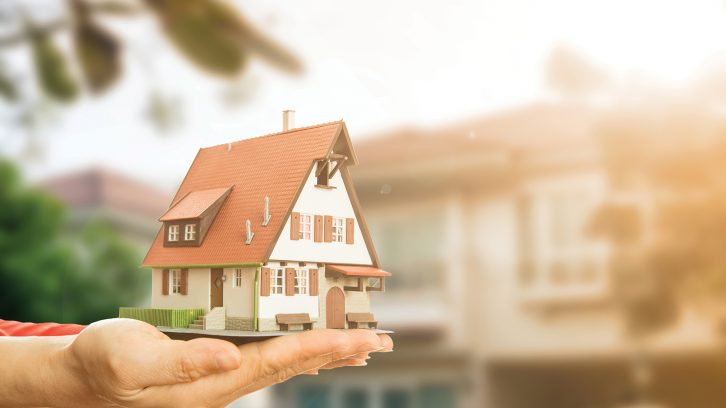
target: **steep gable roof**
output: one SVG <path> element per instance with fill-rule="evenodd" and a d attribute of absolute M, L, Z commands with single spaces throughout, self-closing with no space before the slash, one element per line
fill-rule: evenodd
<path fill-rule="evenodd" d="M 200 149 L 170 206 L 174 207 L 184 197 L 193 192 L 233 187 L 210 228 L 202 245 L 198 247 L 164 247 L 161 228 L 143 262 L 143 266 L 228 265 L 251 262 L 263 262 L 286 220 L 303 183 L 314 165 L 314 160 L 327 156 L 340 134 L 346 135 L 344 122 L 339 121 L 309 127 L 293 129 L 289 131 Z M 271 219 L 267 226 L 262 227 L 264 200 L 269 195 Z M 248 218 L 251 222 L 254 238 L 250 245 L 245 245 L 245 222 Z"/>

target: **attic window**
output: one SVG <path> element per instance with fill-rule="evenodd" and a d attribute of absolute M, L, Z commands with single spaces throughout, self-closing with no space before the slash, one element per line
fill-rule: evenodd
<path fill-rule="evenodd" d="M 177 225 L 169 225 L 168 230 L 168 241 L 173 242 L 174 242 L 178 241 L 179 237 L 179 226 Z"/>
<path fill-rule="evenodd" d="M 321 160 L 317 162 L 316 172 L 317 178 L 317 186 L 325 186 L 325 187 L 329 186 L 329 178 L 330 160 Z"/>

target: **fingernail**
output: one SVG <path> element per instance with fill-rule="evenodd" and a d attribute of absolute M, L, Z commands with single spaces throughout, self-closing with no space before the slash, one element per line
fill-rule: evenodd
<path fill-rule="evenodd" d="M 369 364 L 365 361 L 362 361 L 352 364 L 352 366 L 366 366 Z"/>
<path fill-rule="evenodd" d="M 222 352 L 218 352 L 215 356 L 216 362 L 218 367 L 222 370 L 228 371 L 236 368 L 239 366 L 239 362 L 237 356 L 229 352 L 224 351 Z"/>

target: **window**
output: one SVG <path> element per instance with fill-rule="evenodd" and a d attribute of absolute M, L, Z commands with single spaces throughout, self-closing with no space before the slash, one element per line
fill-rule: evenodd
<path fill-rule="evenodd" d="M 284 270 L 281 268 L 272 268 L 270 271 L 270 280 L 271 278 L 270 287 L 270 294 L 284 294 Z"/>
<path fill-rule="evenodd" d="M 178 241 L 179 237 L 179 226 L 177 225 L 169 225 L 168 228 L 168 241 Z"/>
<path fill-rule="evenodd" d="M 174 294 L 178 294 L 181 293 L 181 271 L 178 269 L 171 269 L 170 272 L 171 277 L 170 282 L 170 293 Z"/>
<path fill-rule="evenodd" d="M 321 160 L 317 162 L 316 172 L 317 176 L 317 186 L 329 186 L 329 181 L 330 161 L 326 160 Z"/>
<path fill-rule="evenodd" d="M 295 280 L 295 294 L 301 294 L 303 295 L 308 294 L 308 269 L 296 269 Z"/>
<path fill-rule="evenodd" d="M 300 214 L 299 223 L 300 223 L 299 230 L 299 238 L 305 240 L 312 240 L 313 223 L 313 217 L 309 214 Z"/>
<path fill-rule="evenodd" d="M 242 287 L 242 269 L 237 267 L 234 271 L 233 282 L 233 287 Z"/>
<path fill-rule="evenodd" d="M 185 241 L 191 241 L 195 240 L 196 236 L 196 224 L 186 224 L 185 227 L 185 233 L 184 237 Z"/>
<path fill-rule="evenodd" d="M 344 238 L 345 232 L 345 219 L 336 217 L 333 218 L 332 233 L 332 242 L 344 242 L 345 236 Z"/>

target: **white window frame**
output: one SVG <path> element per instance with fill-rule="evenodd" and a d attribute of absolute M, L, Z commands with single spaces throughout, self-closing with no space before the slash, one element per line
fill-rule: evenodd
<path fill-rule="evenodd" d="M 309 284 L 309 273 L 308 269 L 300 268 L 295 269 L 295 277 L 294 286 L 295 284 L 294 293 L 296 295 L 307 295 L 309 292 L 308 288 Z"/>
<path fill-rule="evenodd" d="M 299 219 L 299 239 L 304 240 L 312 240 L 313 236 L 313 221 L 314 217 L 310 214 L 300 214 Z"/>
<path fill-rule="evenodd" d="M 184 239 L 186 241 L 192 241 L 196 239 L 196 224 L 185 224 Z"/>
<path fill-rule="evenodd" d="M 332 226 L 332 242 L 337 242 L 341 243 L 345 242 L 345 225 L 346 221 L 345 218 L 339 217 L 333 217 Z"/>
<path fill-rule="evenodd" d="M 284 268 L 270 268 L 270 295 L 285 295 L 285 272 Z"/>
<path fill-rule="evenodd" d="M 170 287 L 169 288 L 169 294 L 181 294 L 181 269 L 170 269 L 169 272 L 170 276 L 169 283 Z"/>
<path fill-rule="evenodd" d="M 174 224 L 176 225 L 169 225 L 168 228 L 168 235 L 167 240 L 170 242 L 177 242 L 179 239 L 179 225 Z"/>
<path fill-rule="evenodd" d="M 233 277 L 232 284 L 233 282 L 233 287 L 242 287 L 242 285 L 243 279 L 242 281 L 243 273 L 242 268 L 235 268 L 233 271 Z"/>

